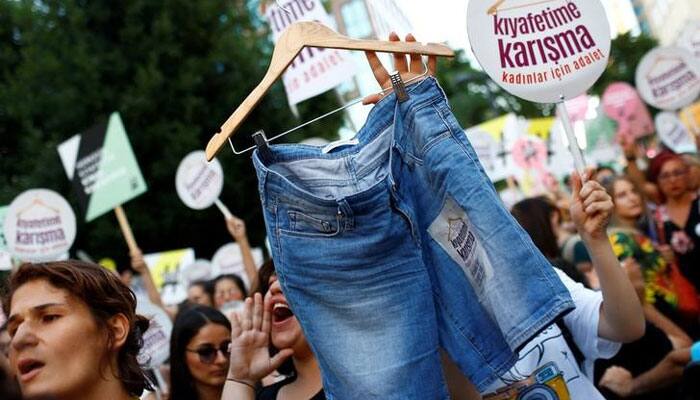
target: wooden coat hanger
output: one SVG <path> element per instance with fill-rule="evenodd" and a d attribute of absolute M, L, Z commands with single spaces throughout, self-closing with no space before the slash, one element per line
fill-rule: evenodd
<path fill-rule="evenodd" d="M 40 198 L 34 198 L 31 203 L 22 209 L 16 215 L 20 216 L 23 214 L 36 206 L 41 206 L 57 214 L 61 213 L 59 212 L 61 211 L 56 208 L 52 207 L 48 205 Z"/>
<path fill-rule="evenodd" d="M 270 65 L 262 80 L 236 109 L 221 127 L 220 132 L 213 135 L 206 147 L 206 157 L 210 162 L 225 144 L 228 138 L 232 136 L 274 83 L 304 47 L 312 47 L 397 53 L 402 53 L 454 57 L 454 52 L 447 46 L 433 43 L 423 44 L 416 42 L 399 42 L 353 39 L 339 34 L 327 27 L 317 22 L 296 22 L 288 27 L 286 31 L 280 36 L 274 49 Z"/>
<path fill-rule="evenodd" d="M 522 8 L 529 7 L 535 5 L 547 3 L 552 2 L 558 0 L 535 0 L 526 4 L 517 5 L 515 6 L 506 7 L 500 8 L 507 0 L 496 0 L 492 6 L 488 8 L 487 13 L 488 15 L 492 15 L 497 13 L 500 11 L 507 11 Z"/>

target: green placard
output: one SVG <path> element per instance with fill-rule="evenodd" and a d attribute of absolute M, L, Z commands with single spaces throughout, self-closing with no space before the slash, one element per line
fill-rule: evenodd
<path fill-rule="evenodd" d="M 609 118 L 600 111 L 595 119 L 585 121 L 585 126 L 588 146 L 587 147 L 587 151 L 593 151 L 602 148 L 610 147 L 615 145 L 618 125 L 615 121 Z"/>
<path fill-rule="evenodd" d="M 89 222 L 145 192 L 147 188 L 130 144 L 123 124 L 119 114 L 115 112 L 110 117 L 108 122 L 98 124 L 84 132 L 73 137 L 59 145 L 58 151 L 67 174 L 73 185 L 86 221 Z"/>

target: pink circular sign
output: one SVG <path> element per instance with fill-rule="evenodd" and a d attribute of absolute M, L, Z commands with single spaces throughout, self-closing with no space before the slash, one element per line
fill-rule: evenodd
<path fill-rule="evenodd" d="M 605 114 L 618 123 L 618 129 L 617 134 L 626 137 L 637 138 L 654 132 L 654 125 L 649 112 L 636 90 L 632 86 L 625 82 L 616 82 L 609 85 L 606 89 L 602 97 L 602 106 Z"/>
<path fill-rule="evenodd" d="M 512 156 L 515 163 L 519 168 L 534 170 L 543 170 L 546 162 L 547 154 L 547 147 L 543 141 L 534 137 L 522 137 L 515 141 L 512 150 Z"/>

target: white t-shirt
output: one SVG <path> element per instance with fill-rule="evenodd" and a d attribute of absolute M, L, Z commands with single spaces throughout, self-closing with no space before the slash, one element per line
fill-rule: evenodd
<path fill-rule="evenodd" d="M 587 376 L 592 376 L 593 363 L 596 359 L 612 357 L 619 351 L 621 344 L 598 338 L 598 328 L 602 294 L 588 289 L 574 281 L 559 270 L 555 269 L 558 275 L 570 293 L 576 308 L 564 317 L 564 322 L 571 333 L 575 342 L 586 358 L 585 364 L 586 374 L 578 367 L 572 351 L 569 347 L 559 327 L 553 324 L 528 343 L 519 353 L 519 358 L 514 367 L 488 387 L 482 394 L 493 393 L 510 385 L 528 378 L 537 370 L 550 364 L 550 371 L 561 371 L 571 400 L 605 400 Z"/>

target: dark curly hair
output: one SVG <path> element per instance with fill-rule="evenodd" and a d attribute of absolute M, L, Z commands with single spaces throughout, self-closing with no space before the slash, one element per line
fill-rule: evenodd
<path fill-rule="evenodd" d="M 125 344 L 118 350 L 116 375 L 130 396 L 140 396 L 144 389 L 152 389 L 137 358 L 139 352 L 143 344 L 142 335 L 149 327 L 149 319 L 136 314 L 136 298 L 133 292 L 115 275 L 97 264 L 74 260 L 40 263 L 23 263 L 10 278 L 8 292 L 4 298 L 3 305 L 5 310 L 10 310 L 13 294 L 22 286 L 35 280 L 45 280 L 54 287 L 65 290 L 86 304 L 99 328 L 108 334 L 108 349 L 114 338 L 112 332 L 108 327 L 108 321 L 115 315 L 122 314 L 128 321 L 130 329 Z"/>

